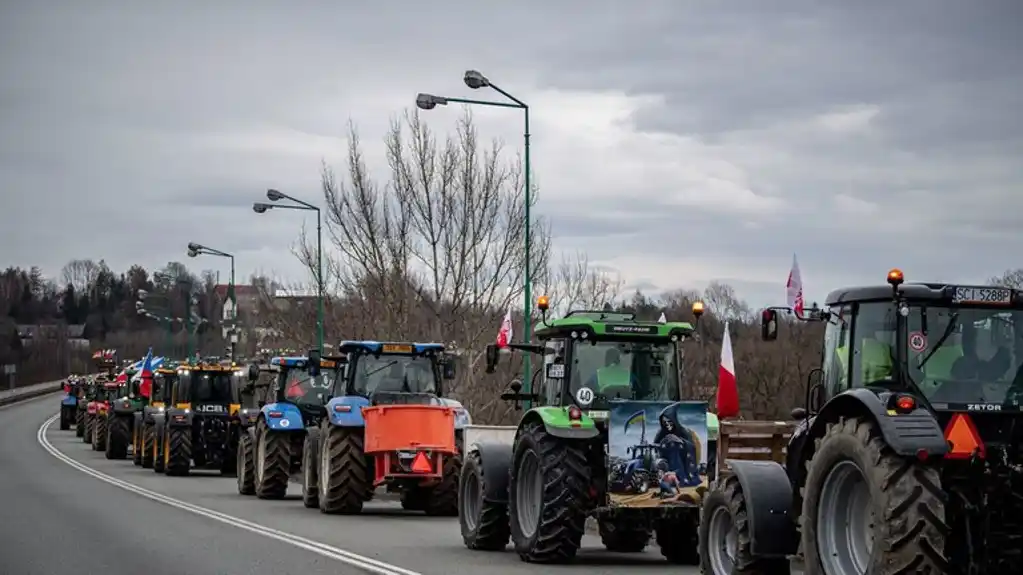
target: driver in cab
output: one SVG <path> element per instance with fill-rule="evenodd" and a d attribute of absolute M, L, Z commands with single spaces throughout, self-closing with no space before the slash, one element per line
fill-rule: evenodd
<path fill-rule="evenodd" d="M 587 383 L 587 387 L 597 390 L 602 393 L 606 389 L 617 387 L 621 387 L 628 388 L 637 381 L 629 367 L 622 365 L 621 360 L 621 352 L 616 348 L 610 348 L 605 354 L 604 366 L 598 369 L 595 374 L 591 377 Z"/>
<path fill-rule="evenodd" d="M 858 318 L 856 325 L 856 336 L 859 341 L 856 351 L 859 355 L 862 379 L 860 385 L 893 378 L 892 351 L 891 343 L 894 338 L 894 326 L 882 318 L 876 319 L 863 315 Z M 841 379 L 845 381 L 849 366 L 848 362 L 849 356 L 848 345 L 844 345 L 837 348 L 835 353 Z"/>

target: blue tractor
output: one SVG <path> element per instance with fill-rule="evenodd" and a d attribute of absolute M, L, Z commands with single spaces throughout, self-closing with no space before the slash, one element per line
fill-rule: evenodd
<path fill-rule="evenodd" d="M 370 341 L 343 341 L 337 350 L 345 356 L 345 367 L 326 406 L 326 417 L 322 419 L 318 444 L 307 443 L 305 457 L 316 464 L 319 509 L 325 513 L 354 514 L 361 512 L 364 503 L 372 498 L 375 488 L 383 486 L 390 492 L 400 492 L 404 509 L 422 511 L 430 515 L 457 516 L 458 481 L 461 468 L 461 430 L 472 422 L 469 415 L 460 402 L 444 397 L 443 381 L 455 379 L 455 361 L 440 343 L 401 343 Z M 386 422 L 381 421 L 386 412 Z"/>
<path fill-rule="evenodd" d="M 237 451 L 238 489 L 241 495 L 255 495 L 262 499 L 281 499 L 285 497 L 291 475 L 303 470 L 303 501 L 307 507 L 317 507 L 315 475 L 309 473 L 314 468 L 302 454 L 307 450 L 303 445 L 316 444 L 318 436 L 318 424 L 325 414 L 325 405 L 331 394 L 339 370 L 343 369 L 343 358 L 321 358 L 318 351 L 312 350 L 308 356 L 272 357 L 268 367 L 261 370 L 254 364 L 250 369 L 250 379 L 258 378 L 260 372 L 275 371 L 253 425 L 248 425 L 240 438 Z"/>
<path fill-rule="evenodd" d="M 60 426 L 60 430 L 69 430 L 72 424 L 76 422 L 76 417 L 78 413 L 78 402 L 83 393 L 84 377 L 72 374 L 68 376 L 63 386 L 64 395 L 61 399 L 61 405 L 59 422 Z"/>

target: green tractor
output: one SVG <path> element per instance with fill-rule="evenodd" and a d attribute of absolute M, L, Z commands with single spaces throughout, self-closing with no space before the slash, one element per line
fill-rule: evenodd
<path fill-rule="evenodd" d="M 155 431 L 156 419 L 162 417 L 171 398 L 171 390 L 178 378 L 177 373 L 178 362 L 165 362 L 154 371 L 153 385 L 151 392 L 151 397 L 147 404 L 143 406 L 142 410 L 135 413 L 132 437 L 133 447 L 133 464 L 145 468 L 153 468 L 158 472 L 162 472 L 162 461 L 157 456 L 158 448 L 155 441 L 156 435 Z"/>
<path fill-rule="evenodd" d="M 464 545 L 474 550 L 501 550 L 510 539 L 523 562 L 556 563 L 572 560 L 580 546 L 588 516 L 596 519 L 603 544 L 611 552 L 641 552 L 654 537 L 664 558 L 675 564 L 697 565 L 699 507 L 707 487 L 707 403 L 682 400 L 681 344 L 695 335 L 694 324 L 679 322 L 642 322 L 630 313 L 607 311 L 573 311 L 561 319 L 546 321 L 547 298 L 540 298 L 538 306 L 545 319 L 535 330 L 536 344 L 508 344 L 508 348 L 543 356 L 543 366 L 534 373 L 530 388 L 515 380 L 501 398 L 528 407 L 517 427 L 468 426 L 464 433 L 466 454 L 460 479 L 459 516 Z M 487 372 L 492 374 L 503 351 L 493 344 L 486 349 Z M 692 307 L 697 321 L 704 310 L 699 302 Z"/>
<path fill-rule="evenodd" d="M 139 376 L 139 369 L 132 367 L 125 370 L 125 381 L 121 382 L 115 397 L 111 402 L 107 414 L 107 436 L 105 448 L 105 455 L 107 459 L 123 459 L 127 458 L 129 444 L 133 447 L 133 461 L 140 461 L 141 453 L 135 445 L 136 425 L 144 409 L 150 402 L 149 398 L 142 395 L 140 387 L 142 382 Z"/>

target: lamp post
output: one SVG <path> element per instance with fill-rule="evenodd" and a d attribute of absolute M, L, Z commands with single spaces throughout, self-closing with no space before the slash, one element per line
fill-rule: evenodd
<path fill-rule="evenodd" d="M 317 297 L 318 302 L 317 311 L 317 331 L 318 349 L 322 355 L 324 347 L 324 288 L 322 274 L 322 235 L 321 212 L 320 208 L 273 189 L 268 189 L 266 195 L 271 202 L 277 202 L 285 198 L 295 203 L 293 204 L 263 203 L 259 202 L 253 203 L 253 209 L 257 214 L 262 214 L 273 208 L 315 211 L 317 219 L 317 258 L 316 275 L 318 292 Z"/>
<path fill-rule="evenodd" d="M 232 361 L 234 360 L 237 334 L 236 329 L 237 303 L 235 291 L 235 259 L 233 254 L 211 248 L 198 243 L 190 242 L 187 246 L 187 252 L 188 256 L 193 258 L 202 255 L 211 255 L 230 259 L 230 278 L 228 288 L 227 298 L 231 301 L 231 308 L 230 347 L 230 354 Z"/>
<path fill-rule="evenodd" d="M 531 220 L 530 216 L 531 202 L 530 122 L 529 109 L 528 105 L 494 84 L 478 70 L 469 70 L 464 73 L 463 81 L 471 89 L 491 88 L 506 98 L 511 102 L 501 102 L 437 96 L 425 93 L 418 94 L 416 98 L 416 106 L 423 110 L 432 110 L 438 105 L 446 105 L 451 102 L 472 105 L 522 109 L 524 113 L 524 153 L 525 217 L 524 228 L 525 232 L 524 247 L 525 262 L 524 267 L 524 334 L 526 343 L 531 343 L 531 312 L 532 308 L 531 281 Z M 523 367 L 524 371 L 523 378 L 525 393 L 531 393 L 531 354 L 524 354 Z"/>

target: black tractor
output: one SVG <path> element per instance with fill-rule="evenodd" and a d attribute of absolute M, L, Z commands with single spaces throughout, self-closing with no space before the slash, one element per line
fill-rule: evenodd
<path fill-rule="evenodd" d="M 798 319 L 826 322 L 823 364 L 809 375 L 804 406 L 791 411 L 799 426 L 789 442 L 785 466 L 771 462 L 728 459 L 731 474 L 716 482 L 704 504 L 699 538 L 703 573 L 789 573 L 789 556 L 802 552 L 807 574 L 1010 574 L 1023 570 L 1023 458 L 1020 402 L 1023 397 L 1023 291 L 997 287 L 904 282 L 901 270 L 889 271 L 887 285 L 836 290 L 826 298 L 827 309 L 811 309 Z M 763 311 L 762 336 L 769 341 L 778 338 L 779 307 Z"/>
<path fill-rule="evenodd" d="M 236 451 L 240 431 L 241 393 L 247 371 L 232 363 L 196 363 L 178 366 L 176 380 L 171 387 L 170 399 L 163 411 L 154 414 L 155 426 L 154 430 L 158 443 L 157 452 L 162 461 L 153 468 L 170 476 L 188 475 L 192 468 L 218 470 L 224 476 L 235 475 Z"/>

